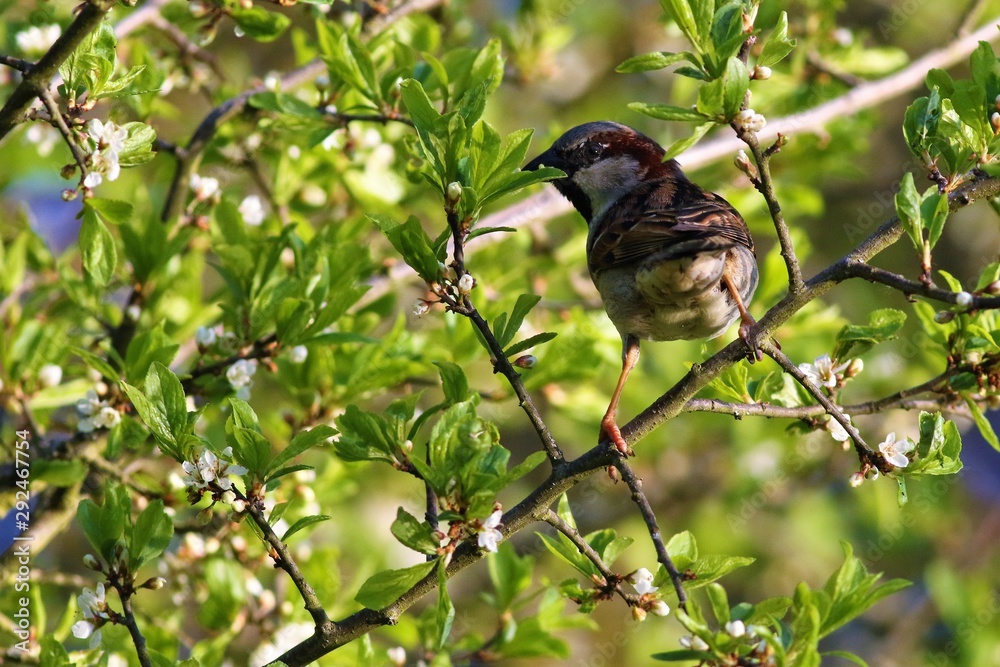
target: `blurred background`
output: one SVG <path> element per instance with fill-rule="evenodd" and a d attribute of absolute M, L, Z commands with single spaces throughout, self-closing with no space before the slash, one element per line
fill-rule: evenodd
<path fill-rule="evenodd" d="M 943 665 L 978 667 L 1000 662 L 1000 458 L 963 419 L 965 469 L 958 476 L 909 483 L 909 505 L 899 508 L 891 479 L 847 486 L 858 459 L 822 430 L 810 432 L 787 421 L 687 413 L 660 428 L 637 445 L 634 462 L 666 535 L 691 530 L 703 553 L 751 555 L 756 562 L 724 579 L 732 603 L 790 594 L 801 580 L 817 588 L 842 561 L 845 540 L 871 571 L 915 582 L 830 637 L 823 650 L 849 649 L 876 666 Z M 278 431 L 312 406 L 315 393 L 374 410 L 398 394 L 422 389 L 431 405 L 437 392 L 431 360 L 447 358 L 463 365 L 516 462 L 538 448 L 537 438 L 478 346 L 467 323 L 436 309 L 417 319 L 410 304 L 426 294 L 416 276 L 393 270 L 392 249 L 359 213 L 417 214 L 434 237 L 444 221 L 408 162 L 402 125 L 356 124 L 322 144 L 266 118 L 247 113 L 222 129 L 200 168 L 235 202 L 257 193 L 268 203 L 262 231 L 277 232 L 284 217 L 304 229 L 335 225 L 370 244 L 374 289 L 355 315 L 355 327 L 382 337 L 381 362 L 400 378 L 394 392 L 373 391 L 351 350 L 310 350 L 309 364 L 258 375 L 251 399 L 266 429 Z M 428 48 L 501 40 L 507 61 L 504 82 L 488 103 L 485 117 L 503 134 L 528 126 L 536 131 L 530 157 L 571 126 L 600 118 L 626 123 L 667 144 L 691 132 L 687 125 L 653 120 L 626 108 L 633 101 L 690 105 L 697 94 L 692 82 L 667 71 L 617 75 L 615 66 L 637 53 L 684 50 L 683 37 L 655 1 L 613 3 L 582 0 L 483 2 L 452 2 L 401 24 L 411 35 L 425 31 Z M 585 270 L 585 225 L 575 213 L 537 221 L 472 250 L 468 258 L 484 313 L 495 314 L 522 292 L 544 297 L 522 332 L 558 331 L 524 377 L 563 450 L 576 456 L 596 444 L 598 424 L 620 369 L 620 344 Z M 799 46 L 764 85 L 755 86 L 752 106 L 771 120 L 842 95 L 861 81 L 878 79 L 1000 16 L 1000 2 L 764 1 L 757 24 L 770 27 L 783 9 Z M 808 277 L 843 255 L 893 214 L 892 196 L 903 173 L 919 170 L 900 133 L 903 113 L 922 88 L 838 119 L 819 135 L 794 134 L 772 163 L 779 196 Z M 270 44 L 250 43 L 223 19 L 197 58 L 182 57 L 168 32 L 149 25 L 120 46 L 119 58 L 129 63 L 171 61 L 177 74 L 157 85 L 160 92 L 114 108 L 120 118 L 148 118 L 163 145 L 156 160 L 104 186 L 102 196 L 125 199 L 156 216 L 173 172 L 170 146 L 184 146 L 199 121 L 226 97 L 299 65 L 315 51 L 310 13 L 297 7 L 279 9 L 293 20 L 288 34 Z M 333 618 L 355 611 L 354 591 L 377 570 L 411 564 L 414 554 L 391 538 L 388 528 L 400 504 L 419 516 L 424 487 L 376 464 L 345 464 L 328 453 L 310 453 L 316 476 L 302 474 L 286 497 L 300 513 L 320 511 L 335 517 L 292 543 Z M 239 608 L 273 591 L 280 615 L 225 636 L 232 664 L 242 664 L 274 626 L 291 636 L 304 618 L 285 578 L 265 564 L 226 571 L 226 594 L 184 580 L 184 569 L 196 561 L 248 560 L 249 531 L 188 532 L 163 568 L 171 586 L 143 596 L 146 610 L 160 608 L 167 621 L 149 631 L 195 640 L 224 636 Z M 830 353 L 835 335 L 846 322 L 864 323 L 875 308 L 895 307 L 911 314 L 901 336 L 865 355 L 863 372 L 839 397 L 846 404 L 877 399 L 935 376 L 944 367 L 901 294 L 853 280 L 806 307 L 775 335 L 796 364 Z M 71 157 L 53 129 L 32 122 L 0 144 L 0 237 L 29 224 L 41 237 L 37 258 L 73 253 L 80 203 L 62 201 L 60 169 Z M 677 648 L 682 627 L 669 618 L 636 623 L 617 600 L 599 605 L 584 628 L 568 605 L 562 637 L 572 658 L 525 658 L 512 664 L 651 665 L 651 654 Z M 729 156 L 688 175 L 726 197 L 747 218 L 757 244 L 763 280 L 750 310 L 759 317 L 783 295 L 785 278 L 767 208 Z M 614 568 L 622 572 L 655 565 L 655 552 L 626 489 L 598 473 L 568 494 L 581 533 L 612 526 L 635 541 Z M 711 342 L 644 343 L 641 363 L 627 384 L 619 415 L 623 424 L 673 385 L 689 368 L 733 339 L 735 331 Z M 993 208 L 982 202 L 953 215 L 935 252 L 935 265 L 973 285 L 983 266 L 998 259 L 1000 228 Z M 202 264 L 191 292 L 164 299 L 149 316 L 162 317 L 178 341 L 217 321 L 221 278 Z M 52 574 L 46 596 L 52 605 L 76 595 L 87 572 L 80 564 L 85 539 L 69 527 L 35 563 Z M 479 563 L 449 584 L 459 613 L 454 633 L 490 636 L 499 621 L 479 596 L 490 587 L 486 565 Z M 31 25 L 67 24 L 72 2 L 6 2 L 0 44 L 17 54 L 16 34 Z M 855 420 L 871 444 L 891 433 L 916 438 L 918 415 L 899 411 Z M 518 551 L 537 557 L 536 582 L 561 582 L 575 573 L 547 553 L 529 530 L 511 540 Z M 434 600 L 428 597 L 397 626 L 373 633 L 376 652 L 417 645 L 416 616 Z M 915 280 L 920 260 L 904 238 L 873 262 Z M 200 35 L 194 3 L 165 3 L 161 15 L 192 35 Z M 501 501 L 508 509 L 545 476 L 541 467 Z M 349 647 L 319 661 L 325 665 L 355 664 Z M 178 471 L 153 461 L 143 468 L 154 480 Z M 766 360 L 749 370 L 756 380 L 777 369 Z M 10 91 L 10 69 L 0 68 L 0 96 Z M 196 352 L 187 344 L 174 364 L 183 368 Z M 50 429 L 72 420 L 53 408 Z M 304 86 L 302 98 L 315 100 L 316 86 Z M 186 582 L 198 592 L 193 599 L 180 594 Z M 957 79 L 967 72 L 964 62 L 950 70 Z M 486 213 L 502 211 L 514 202 L 501 201 Z M 111 19 L 119 22 L 129 10 L 116 8 Z M 177 618 L 185 607 L 200 618 Z"/>

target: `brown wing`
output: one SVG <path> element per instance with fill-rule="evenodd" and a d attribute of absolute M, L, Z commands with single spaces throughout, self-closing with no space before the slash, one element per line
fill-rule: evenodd
<path fill-rule="evenodd" d="M 665 202 L 655 193 L 647 197 L 641 193 L 625 197 L 608 211 L 604 218 L 609 223 L 594 236 L 588 255 L 592 269 L 600 270 L 653 257 L 667 259 L 689 256 L 702 252 L 726 249 L 742 244 L 753 251 L 753 243 L 744 220 L 728 202 L 716 194 L 704 191 L 690 182 L 680 183 L 675 191 L 668 190 L 669 200 Z"/>

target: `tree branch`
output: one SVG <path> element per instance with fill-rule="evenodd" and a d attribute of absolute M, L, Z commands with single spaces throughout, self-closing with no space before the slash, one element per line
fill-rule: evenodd
<path fill-rule="evenodd" d="M 116 4 L 114 0 L 87 0 L 74 21 L 64 31 L 45 55 L 26 74 L 0 111 L 0 141 L 16 126 L 25 121 L 31 102 L 48 89 L 50 81 L 64 61 L 72 54 L 77 47 L 100 23 L 108 11 Z"/>

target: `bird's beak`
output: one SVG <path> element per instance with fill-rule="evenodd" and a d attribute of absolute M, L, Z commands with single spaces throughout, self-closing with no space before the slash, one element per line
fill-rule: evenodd
<path fill-rule="evenodd" d="M 551 148 L 536 157 L 523 167 L 521 171 L 535 171 L 542 167 L 553 167 L 561 170 L 565 172 L 567 166 L 564 161 L 558 157 Z"/>

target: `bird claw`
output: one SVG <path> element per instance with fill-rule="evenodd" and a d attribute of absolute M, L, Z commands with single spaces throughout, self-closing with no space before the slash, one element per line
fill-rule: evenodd
<path fill-rule="evenodd" d="M 601 423 L 600 441 L 610 440 L 618 451 L 625 457 L 634 456 L 634 452 L 624 439 L 618 426 L 614 421 L 605 421 Z"/>
<path fill-rule="evenodd" d="M 753 327 L 756 323 L 755 321 L 753 324 L 743 323 L 739 329 L 739 336 L 749 348 L 747 358 L 750 363 L 754 363 L 763 359 L 763 353 L 757 341 L 756 336 L 753 336 Z"/>

